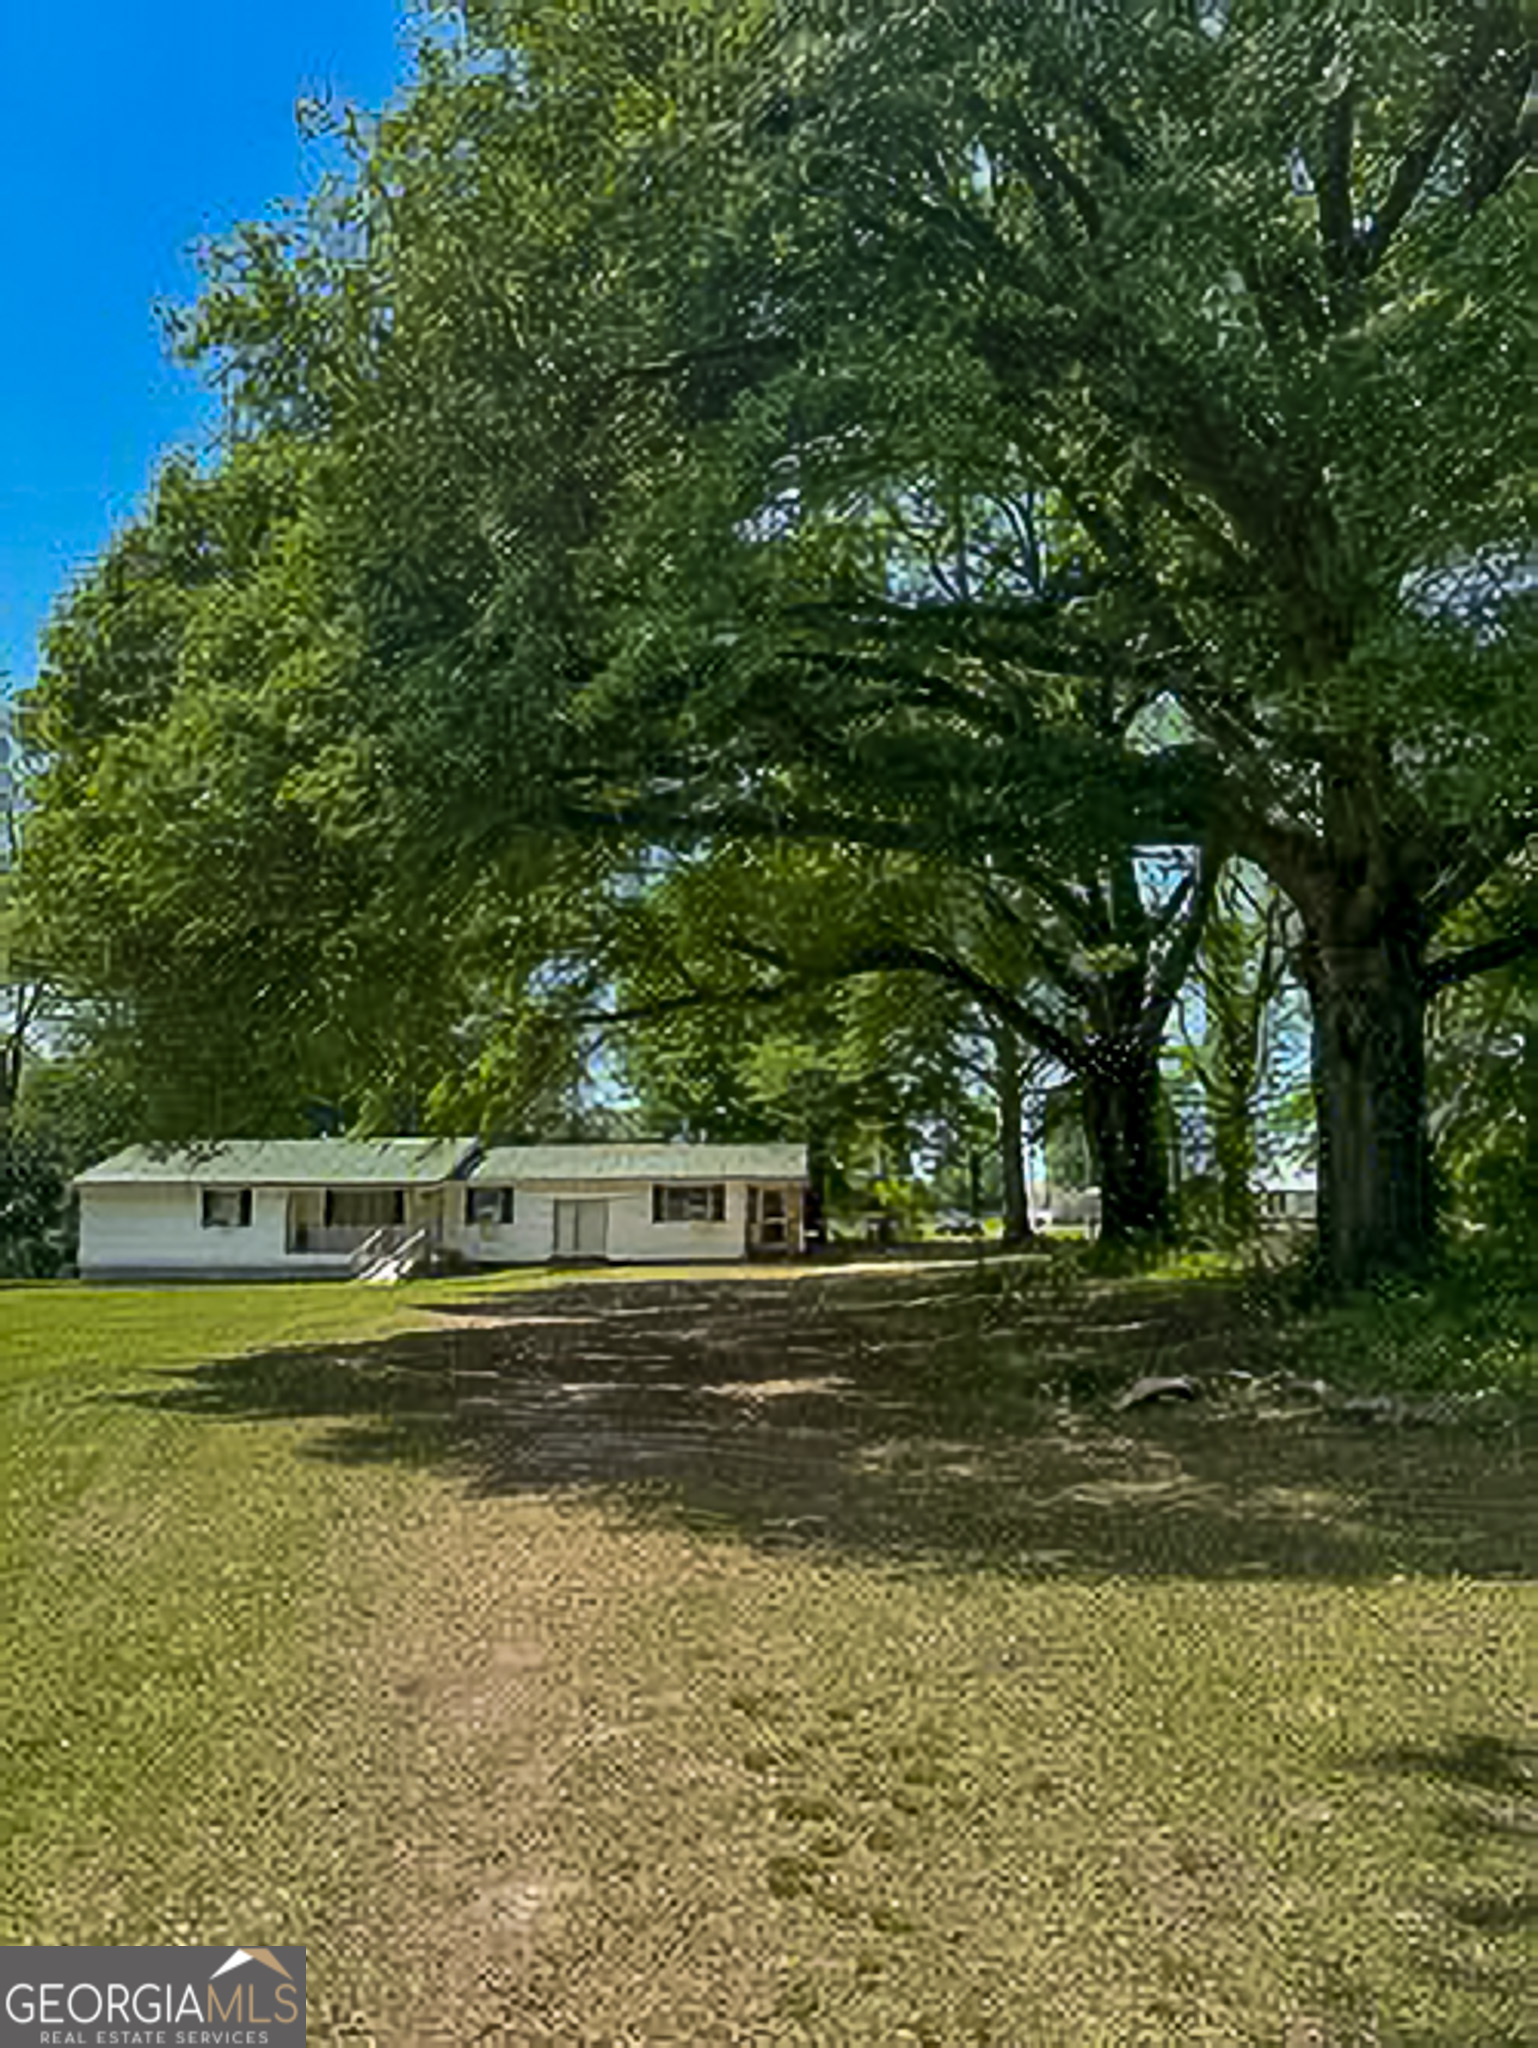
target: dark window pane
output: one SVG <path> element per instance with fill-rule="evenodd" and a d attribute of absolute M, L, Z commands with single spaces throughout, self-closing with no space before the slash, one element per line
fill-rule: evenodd
<path fill-rule="evenodd" d="M 206 1189 L 201 1191 L 200 1211 L 202 1228 L 227 1228 L 249 1226 L 252 1218 L 252 1190 Z"/>

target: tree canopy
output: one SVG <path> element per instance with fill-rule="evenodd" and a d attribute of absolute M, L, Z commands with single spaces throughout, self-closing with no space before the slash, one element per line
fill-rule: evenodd
<path fill-rule="evenodd" d="M 354 174 L 300 219 L 242 229 L 216 260 L 182 343 L 226 378 L 241 438 L 215 476 L 168 470 L 151 511 L 62 608 L 32 715 L 50 764 L 39 793 L 37 896 L 58 959 L 131 1003 L 146 1044 L 173 1045 L 189 1115 L 269 1074 L 275 1116 L 305 1089 L 426 1097 L 462 1067 L 479 1016 L 510 1014 L 608 915 L 648 856 L 789 843 L 913 861 L 942 895 L 993 888 L 1030 907 L 1039 959 L 1088 875 L 1123 876 L 1112 947 L 1149 911 L 1124 884 L 1150 850 L 1178 850 L 1207 874 L 1242 853 L 1290 900 L 1315 1026 L 1325 1257 L 1343 1280 L 1424 1258 L 1435 1226 L 1425 1102 L 1425 1007 L 1436 994 L 1533 946 L 1531 899 L 1505 885 L 1535 822 L 1529 409 L 1519 337 L 1533 266 L 1531 44 L 1516 0 L 1367 0 L 1348 10 L 1145 0 L 1023 8 L 998 0 L 778 7 L 761 0 L 648 0 L 628 6 L 469 5 L 458 48 L 430 50 L 403 105 L 353 129 Z"/>

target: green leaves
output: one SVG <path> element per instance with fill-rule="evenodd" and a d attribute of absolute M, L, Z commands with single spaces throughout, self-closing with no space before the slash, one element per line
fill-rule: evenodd
<path fill-rule="evenodd" d="M 989 0 L 783 11 L 762 0 L 649 0 L 625 6 L 475 5 L 460 40 L 424 51 L 412 92 L 348 134 L 352 171 L 307 207 L 240 230 L 214 255 L 182 345 L 226 380 L 239 437 L 215 473 L 168 469 L 149 513 L 62 606 L 32 716 L 47 759 L 31 875 L 61 972 L 134 1013 L 170 1117 L 294 1119 L 317 1094 L 366 1115 L 494 1119 L 569 1090 L 588 1016 L 618 998 L 765 1001 L 765 972 L 815 984 L 932 980 L 962 1005 L 988 1001 L 1065 1065 L 1158 1036 L 1206 906 L 1195 892 L 1163 931 L 1138 881 L 1153 852 L 1249 855 L 1321 932 L 1404 924 L 1419 940 L 1508 857 L 1538 774 L 1531 652 L 1529 456 L 1520 333 L 1534 224 L 1517 184 L 1530 58 L 1514 4 L 1370 0 L 1343 12 L 1133 0 L 1088 8 Z"/>

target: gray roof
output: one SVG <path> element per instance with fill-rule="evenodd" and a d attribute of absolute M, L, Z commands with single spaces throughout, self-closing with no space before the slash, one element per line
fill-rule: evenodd
<path fill-rule="evenodd" d="M 658 1142 L 495 1147 L 477 1157 L 479 1141 L 468 1138 L 307 1139 L 238 1140 L 174 1147 L 140 1145 L 129 1148 L 79 1174 L 76 1186 L 208 1183 L 287 1186 L 364 1184 L 429 1185 L 458 1177 L 500 1182 L 640 1181 L 721 1179 L 802 1180 L 807 1176 L 806 1146 L 786 1143 L 704 1144 Z"/>
<path fill-rule="evenodd" d="M 471 1179 L 498 1182 L 640 1181 L 749 1179 L 771 1181 L 795 1181 L 807 1178 L 807 1147 L 792 1143 L 756 1143 L 726 1144 L 649 1142 L 630 1143 L 492 1147 L 474 1164 Z"/>
<path fill-rule="evenodd" d="M 298 1185 L 386 1184 L 433 1184 L 463 1173 L 476 1148 L 476 1140 L 465 1138 L 404 1138 L 358 1139 L 330 1138 L 309 1140 L 236 1140 L 170 1148 L 135 1145 L 79 1174 L 75 1185 L 166 1184 L 193 1182 Z"/>

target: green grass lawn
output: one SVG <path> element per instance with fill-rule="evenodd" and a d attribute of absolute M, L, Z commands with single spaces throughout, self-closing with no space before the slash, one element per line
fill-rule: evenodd
<path fill-rule="evenodd" d="M 1520 1432 L 1360 1431 L 1304 1413 L 1258 1418 L 1217 1403 L 1115 1415 L 1099 1392 L 1147 1365 L 1242 1357 L 1245 1326 L 1202 1289 L 823 1272 L 750 1287 L 715 1275 L 333 1287 L 0 1290 L 0 1470 L 3 1474 L 0 1941 L 306 1941 L 315 2042 L 1418 2042 L 1460 2047 L 1528 2039 L 1521 1966 L 1533 1923 L 1534 1751 L 1524 1707 L 1533 1601 L 1520 1576 L 1531 1535 Z"/>
<path fill-rule="evenodd" d="M 0 1384 L 9 1390 L 36 1376 L 53 1381 L 62 1373 L 106 1374 L 177 1366 L 260 1347 L 374 1336 L 401 1324 L 400 1291 L 359 1285 L 279 1284 L 261 1286 L 217 1285 L 153 1288 L 96 1288 L 68 1282 L 0 1286 Z"/>

